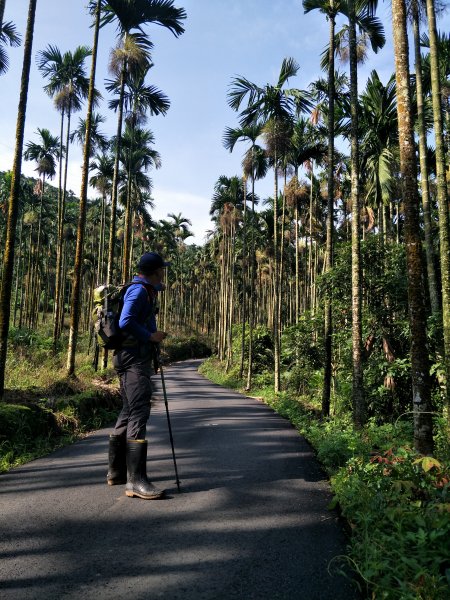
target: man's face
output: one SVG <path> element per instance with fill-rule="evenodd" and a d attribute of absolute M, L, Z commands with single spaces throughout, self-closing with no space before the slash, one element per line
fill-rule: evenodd
<path fill-rule="evenodd" d="M 165 268 L 162 267 L 158 269 L 157 270 L 155 273 L 156 278 L 157 276 L 158 282 L 158 283 L 162 283 L 164 279 L 165 275 Z"/>

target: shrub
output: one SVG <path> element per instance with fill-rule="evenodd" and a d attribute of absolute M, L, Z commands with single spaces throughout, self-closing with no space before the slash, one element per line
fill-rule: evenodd
<path fill-rule="evenodd" d="M 450 528 L 449 509 L 450 491 L 449 486 L 450 474 L 448 468 L 435 459 L 419 456 L 407 446 L 390 449 L 367 460 L 359 456 L 352 459 L 333 478 L 333 486 L 343 514 L 352 526 L 351 555 L 357 570 L 372 591 L 373 597 L 395 600 L 433 599 L 442 600 L 448 597 L 450 580 Z"/>
<path fill-rule="evenodd" d="M 0 404 L 0 440 L 10 440 L 13 444 L 16 442 L 22 442 L 26 439 L 41 436 L 46 436 L 57 431 L 56 421 L 52 412 L 41 407 L 35 404 L 30 403 L 21 405 L 11 404 Z"/>
<path fill-rule="evenodd" d="M 185 337 L 180 336 L 176 338 L 168 338 L 164 345 L 164 354 L 169 361 L 172 362 L 196 358 L 205 358 L 211 356 L 212 352 L 211 349 L 207 343 L 193 336 Z"/>

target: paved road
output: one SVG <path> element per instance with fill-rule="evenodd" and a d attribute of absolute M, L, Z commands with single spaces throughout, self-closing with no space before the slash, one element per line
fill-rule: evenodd
<path fill-rule="evenodd" d="M 349 600 L 356 597 L 346 578 L 326 572 L 329 560 L 345 551 L 345 539 L 335 515 L 326 509 L 331 494 L 310 448 L 289 424 L 261 403 L 210 383 L 195 372 L 199 361 L 185 361 L 165 370 L 182 493 L 177 493 L 163 401 L 155 402 L 149 426 L 149 469 L 156 484 L 168 490 L 168 499 L 153 502 L 125 497 L 123 486 L 108 487 L 105 482 L 108 428 L 100 431 L 81 441 L 0 477 L 0 597 L 4 600 L 52 599 L 215 600 L 241 599 L 246 600 Z"/>

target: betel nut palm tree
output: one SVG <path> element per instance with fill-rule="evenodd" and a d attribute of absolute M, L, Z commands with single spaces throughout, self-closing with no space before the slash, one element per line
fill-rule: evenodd
<path fill-rule="evenodd" d="M 434 0 L 426 0 L 429 36 L 432 99 L 436 156 L 437 193 L 439 221 L 440 260 L 441 271 L 442 305 L 444 348 L 444 363 L 446 378 L 446 395 L 449 423 L 450 421 L 450 241 L 448 193 L 446 175 L 446 161 L 445 156 L 446 152 L 444 134 L 441 100 L 441 93 L 438 48 L 438 39 Z"/>
<path fill-rule="evenodd" d="M 13 276 L 16 229 L 19 203 L 20 183 L 25 124 L 33 40 L 35 19 L 37 0 L 30 0 L 28 11 L 24 48 L 24 55 L 21 80 L 16 130 L 16 135 L 10 197 L 9 198 L 5 246 L 3 258 L 3 267 L 0 294 L 0 399 L 3 399 L 10 314 L 10 308 Z"/>
<path fill-rule="evenodd" d="M 125 282 L 129 280 L 131 270 L 133 245 L 132 241 L 133 235 L 132 229 L 133 217 L 136 211 L 136 207 L 142 202 L 142 193 L 150 193 L 153 185 L 151 180 L 146 174 L 150 168 L 160 169 L 161 165 L 161 159 L 159 153 L 152 147 L 154 143 L 154 136 L 150 130 L 131 126 L 128 121 L 122 138 L 120 162 L 123 166 L 123 172 L 125 176 L 124 184 L 120 190 L 120 194 L 125 208 L 122 278 Z"/>
<path fill-rule="evenodd" d="M 123 109 L 125 85 L 130 70 L 136 66 L 141 69 L 150 64 L 150 52 L 153 45 L 144 31 L 144 26 L 152 23 L 162 26 L 170 31 L 178 38 L 184 31 L 182 21 L 187 17 L 184 9 L 175 7 L 172 0 L 105 0 L 102 5 L 102 25 L 115 22 L 118 32 L 119 43 L 115 56 L 115 70 L 120 82 L 119 102 L 117 111 L 118 115 L 116 141 L 114 175 L 111 208 L 111 219 L 109 239 L 109 249 L 107 275 L 108 282 L 111 282 L 114 256 L 114 248 L 119 167 L 120 145 L 122 132 Z"/>
<path fill-rule="evenodd" d="M 106 152 L 109 147 L 109 141 L 106 135 L 101 132 L 100 127 L 107 120 L 103 116 L 93 111 L 91 129 L 90 158 L 91 158 L 98 152 Z M 86 129 L 87 119 L 79 118 L 77 127 L 70 134 L 70 142 L 72 143 L 76 140 L 83 148 L 85 143 Z"/>
<path fill-rule="evenodd" d="M 56 162 L 59 157 L 59 138 L 52 135 L 48 129 L 38 129 L 37 132 L 39 138 L 38 142 L 28 142 L 24 154 L 25 161 L 35 161 L 37 166 L 35 170 L 41 178 L 41 183 L 39 187 L 40 203 L 38 221 L 38 232 L 35 251 L 35 256 L 39 259 L 40 254 L 42 223 L 43 202 L 46 179 L 53 179 L 56 173 Z M 35 282 L 36 278 L 36 273 L 28 274 Z M 37 269 L 37 260 L 36 265 L 35 272 Z M 34 289 L 35 285 L 31 287 Z"/>
<path fill-rule="evenodd" d="M 149 63 L 150 58 L 149 54 L 152 44 L 144 32 L 143 27 L 147 24 L 154 23 L 168 29 L 177 37 L 185 31 L 180 22 L 187 17 L 183 9 L 174 8 L 172 0 L 99 0 L 95 6 L 96 22 L 95 33 L 95 49 L 98 42 L 98 31 L 100 27 L 112 22 L 116 23 L 119 37 L 121 41 L 118 64 L 120 64 L 121 90 L 119 98 L 117 134 L 116 139 L 114 172 L 112 192 L 110 228 L 107 274 L 107 281 L 111 282 L 114 253 L 117 197 L 118 191 L 120 145 L 122 134 L 123 104 L 123 95 L 130 63 L 133 58 L 140 67 Z M 80 197 L 80 214 L 77 232 L 77 241 L 71 305 L 71 319 L 67 365 L 67 371 L 70 376 L 74 373 L 79 314 L 81 270 L 88 182 L 90 131 L 94 98 L 95 67 L 96 53 L 91 70 L 86 137 L 83 166 L 82 185 Z M 94 2 L 90 2 L 90 8 L 94 11 Z"/>
<path fill-rule="evenodd" d="M 89 185 L 97 190 L 101 195 L 101 217 L 99 243 L 99 254 L 97 272 L 97 284 L 99 286 L 104 276 L 105 242 L 106 220 L 106 210 L 107 196 L 111 193 L 114 168 L 114 159 L 110 154 L 103 153 L 96 155 L 90 165 L 90 170 L 92 174 L 89 180 Z"/>
<path fill-rule="evenodd" d="M 278 241 L 278 176 L 277 172 L 282 154 L 287 150 L 293 119 L 294 112 L 300 113 L 310 107 L 306 93 L 296 89 L 286 89 L 285 86 L 289 79 L 297 75 L 299 67 L 294 58 L 287 58 L 283 60 L 276 85 L 268 84 L 260 87 L 243 77 L 234 78 L 232 82 L 232 88 L 228 94 L 228 103 L 232 109 L 238 111 L 246 98 L 247 105 L 240 115 L 240 123 L 242 127 L 247 126 L 260 120 L 264 123 L 264 132 L 270 143 L 271 151 L 271 159 L 274 169 L 274 275 L 275 279 L 274 310 L 274 388 L 277 393 L 280 389 L 280 349 L 279 313 L 281 308 L 278 263 L 279 246 Z"/>
<path fill-rule="evenodd" d="M 306 13 L 316 9 L 327 16 L 329 24 L 328 69 L 327 89 L 328 103 L 328 119 L 327 128 L 328 132 L 327 181 L 327 209 L 326 232 L 326 249 L 325 272 L 331 271 L 333 263 L 334 204 L 334 193 L 335 145 L 334 140 L 335 132 L 335 35 L 336 17 L 339 11 L 341 3 L 339 0 L 303 0 L 302 4 Z M 331 379 L 332 369 L 332 336 L 333 332 L 332 319 L 332 309 L 330 292 L 326 293 L 324 305 L 324 381 L 322 397 L 322 416 L 328 416 L 330 412 Z"/>
<path fill-rule="evenodd" d="M 89 82 L 85 72 L 85 61 L 91 54 L 91 49 L 86 46 L 78 46 L 74 52 L 68 51 L 63 53 L 55 46 L 50 45 L 45 49 L 37 54 L 37 65 L 43 76 L 48 82 L 44 87 L 45 92 L 54 99 L 55 105 L 61 114 L 60 155 L 58 197 L 56 272 L 53 336 L 54 349 L 61 332 L 62 308 L 62 295 L 61 266 L 63 242 L 63 230 L 65 214 L 65 201 L 67 182 L 71 119 L 72 113 L 81 109 L 83 100 L 88 96 Z M 66 121 L 66 130 L 64 182 L 62 182 L 63 170 L 63 149 L 64 127 Z"/>
<path fill-rule="evenodd" d="M 146 84 L 145 80 L 151 65 L 147 65 L 142 69 L 132 70 L 128 75 L 125 88 L 123 92 L 123 108 L 126 114 L 126 122 L 128 134 L 128 150 L 130 157 L 134 150 L 134 132 L 139 125 L 143 125 L 147 119 L 147 113 L 153 116 L 161 114 L 165 116 L 170 106 L 170 102 L 166 95 L 154 86 Z M 122 277 L 126 282 L 129 277 L 129 271 L 131 248 L 131 224 L 132 218 L 131 195 L 131 180 L 129 176 L 126 208 L 125 213 L 125 229 L 123 255 Z M 121 90 L 120 81 L 111 81 L 107 86 L 108 91 L 119 94 L 119 98 L 115 98 L 109 102 L 109 108 L 118 111 Z M 125 169 L 129 172 L 129 168 L 125 163 Z"/>
<path fill-rule="evenodd" d="M 93 114 L 96 97 L 95 83 L 101 13 L 102 0 L 97 0 L 95 7 L 91 7 L 94 14 L 94 34 L 91 69 L 89 81 L 86 128 L 84 147 L 78 223 L 77 230 L 74 269 L 72 285 L 70 324 L 69 338 L 66 369 L 69 376 L 73 376 L 75 369 L 75 357 L 78 333 L 81 294 L 80 293 L 83 256 L 84 237 L 86 216 L 89 163 L 91 148 L 91 141 Z"/>
<path fill-rule="evenodd" d="M 423 82 L 423 62 L 421 53 L 420 22 L 424 15 L 423 0 L 410 0 L 409 13 L 412 21 L 414 45 L 415 65 L 415 85 L 417 108 L 417 122 L 420 169 L 421 198 L 423 213 L 426 263 L 427 263 L 427 278 L 429 295 L 432 314 L 436 315 L 440 312 L 438 287 L 434 257 L 432 223 L 430 200 L 430 192 L 429 169 L 427 153 L 427 130 L 424 87 Z"/>
<path fill-rule="evenodd" d="M 356 30 L 357 16 L 364 19 L 366 23 L 364 31 L 372 41 L 372 48 L 377 52 L 385 43 L 381 22 L 374 18 L 372 13 L 377 4 L 377 0 L 371 0 L 363 3 L 363 15 L 361 15 L 361 6 L 358 16 L 355 0 L 347 0 L 349 27 L 350 94 L 351 128 L 351 191 L 352 213 L 352 364 L 353 368 L 352 387 L 353 417 L 356 426 L 362 426 L 366 420 L 366 406 L 363 385 L 362 342 L 362 308 L 360 231 L 360 176 L 358 106 L 358 79 L 357 75 L 358 49 Z"/>
<path fill-rule="evenodd" d="M 263 130 L 262 122 L 254 122 L 247 126 L 235 128 L 226 127 L 223 137 L 223 144 L 225 148 L 232 152 L 237 142 L 242 141 L 247 141 L 251 143 L 250 148 L 245 152 L 242 164 L 245 179 L 251 177 L 251 213 L 254 218 L 255 204 L 255 180 L 265 176 L 267 172 L 267 161 L 265 156 L 261 162 L 256 160 L 257 156 L 261 156 L 260 148 L 256 143 Z M 250 389 L 251 385 L 253 365 L 253 324 L 254 302 L 254 263 L 255 259 L 254 236 L 254 230 L 252 226 L 251 233 L 249 260 L 250 264 L 249 275 L 250 300 L 249 305 L 248 363 L 246 389 Z M 244 294 L 243 305 L 242 332 L 240 378 L 243 374 L 245 340 L 246 334 L 246 311 L 247 307 L 246 296 Z M 243 255 L 246 259 L 247 218 L 246 202 L 244 206 L 243 233 Z"/>
<path fill-rule="evenodd" d="M 414 417 L 414 442 L 416 450 L 423 454 L 433 453 L 432 421 L 430 410 L 430 390 L 428 344 L 427 340 L 424 281 L 421 249 L 422 249 L 419 221 L 419 202 L 417 184 L 417 169 L 413 128 L 411 94 L 409 80 L 409 56 L 407 30 L 407 18 L 405 0 L 392 0 L 393 34 L 397 90 L 397 104 L 401 177 L 405 219 L 405 240 L 408 281 L 408 304 L 411 340 L 411 367 Z"/>
<path fill-rule="evenodd" d="M 229 368 L 231 356 L 232 330 L 232 321 L 235 284 L 236 240 L 236 234 L 245 200 L 242 178 L 236 176 L 230 177 L 221 175 L 214 186 L 214 192 L 210 208 L 210 214 L 217 225 L 220 237 L 220 247 L 221 253 L 220 268 L 221 272 L 219 298 L 218 325 L 218 341 L 217 345 L 218 355 L 222 361 L 225 357 L 225 350 L 227 360 L 226 369 Z"/>

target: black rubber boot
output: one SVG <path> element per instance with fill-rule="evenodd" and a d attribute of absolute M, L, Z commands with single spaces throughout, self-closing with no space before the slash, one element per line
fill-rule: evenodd
<path fill-rule="evenodd" d="M 109 442 L 109 467 L 107 475 L 107 481 L 108 485 L 114 485 L 125 484 L 127 480 L 126 449 L 126 436 L 110 435 Z"/>
<path fill-rule="evenodd" d="M 147 449 L 147 440 L 127 440 L 126 458 L 127 460 L 127 481 L 125 493 L 130 497 L 137 497 L 150 500 L 162 498 L 165 492 L 155 487 L 147 478 L 146 471 Z"/>

